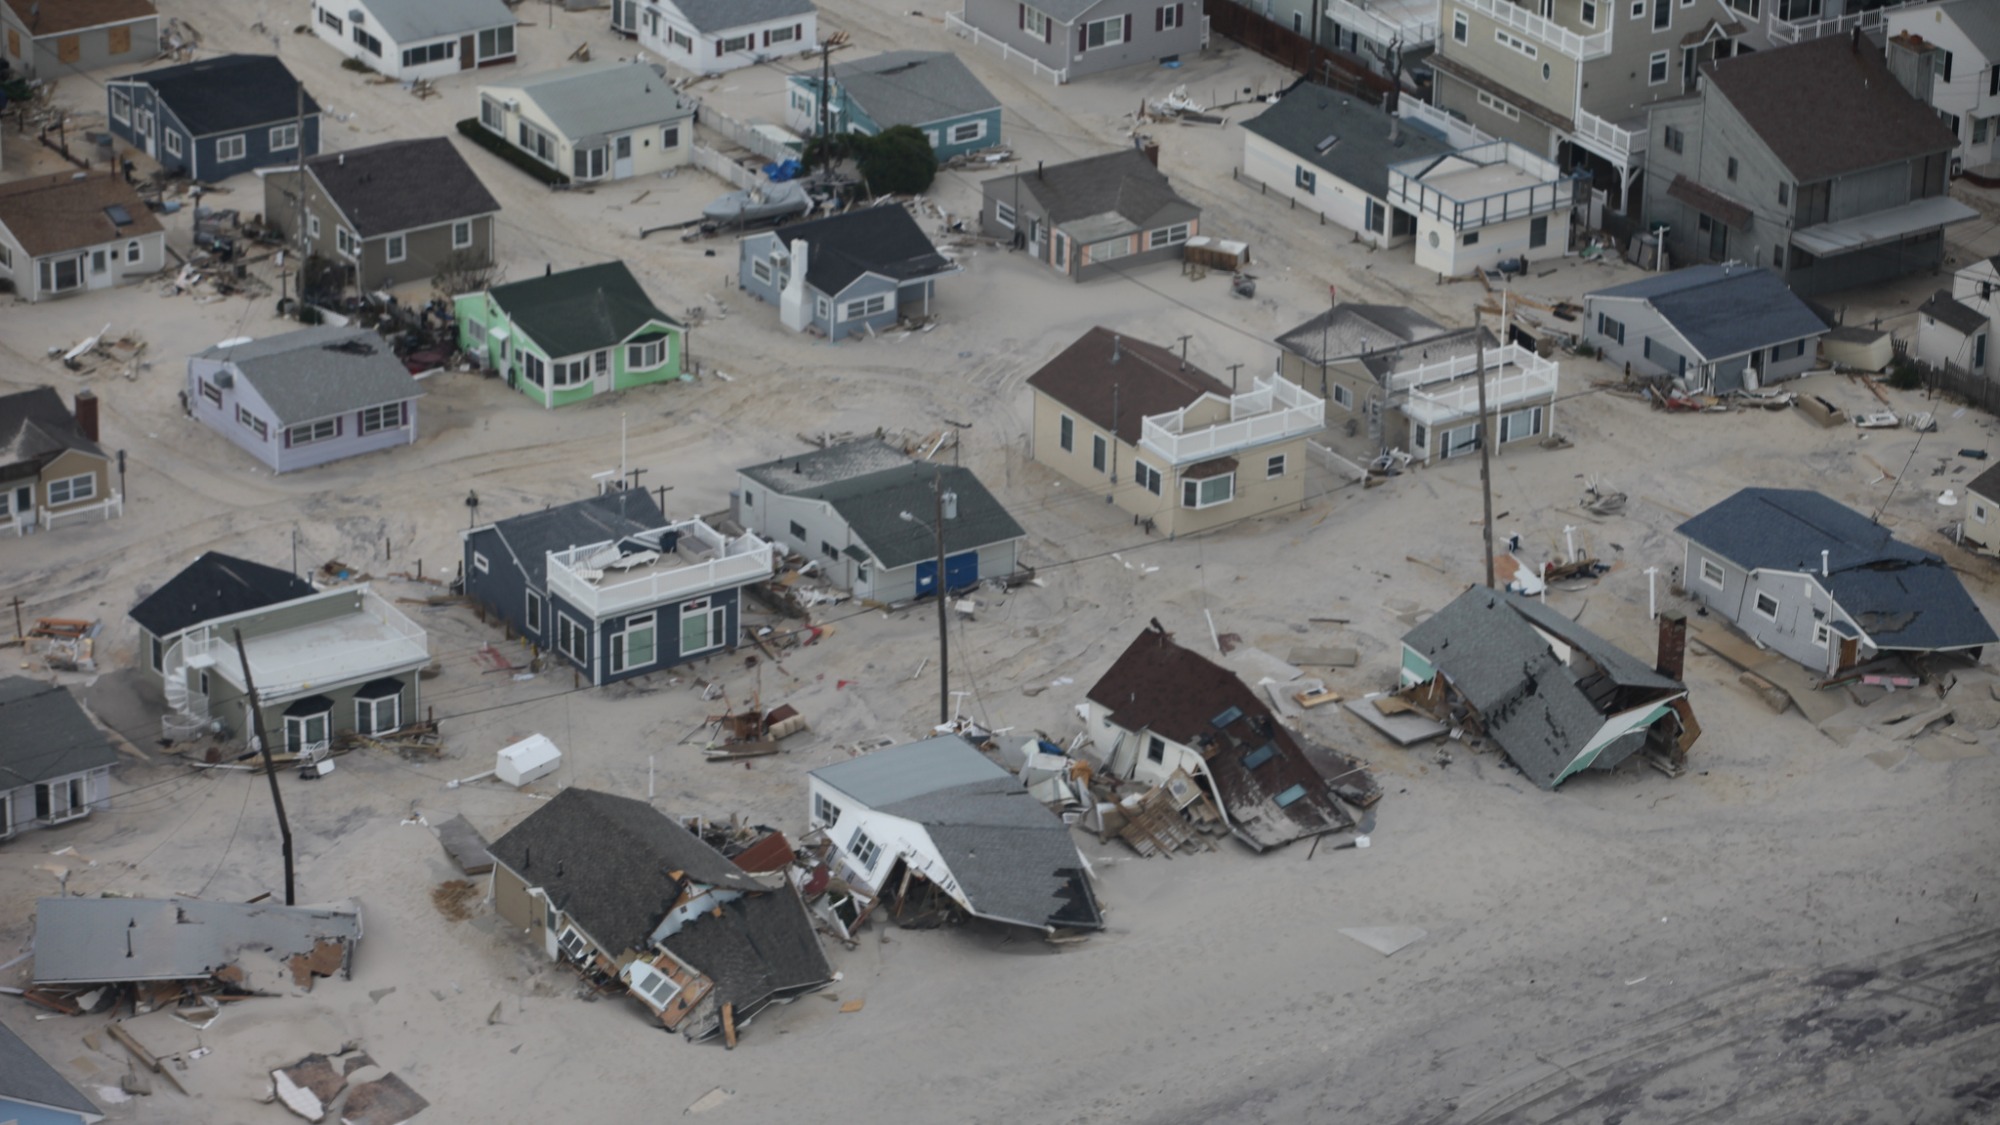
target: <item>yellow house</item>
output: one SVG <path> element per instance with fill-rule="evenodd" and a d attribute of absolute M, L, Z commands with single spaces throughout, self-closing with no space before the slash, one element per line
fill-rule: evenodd
<path fill-rule="evenodd" d="M 1146 528 L 1171 536 L 1193 533 L 1304 502 L 1306 438 L 1324 428 L 1324 401 L 1276 375 L 1258 377 L 1251 388 L 1238 392 L 1166 349 L 1095 327 L 1027 379 L 1033 395 L 1032 457 L 1089 489 L 1101 492 Z"/>
<path fill-rule="evenodd" d="M 90 390 L 79 391 L 74 413 L 52 388 L 42 387 L 0 397 L 0 530 L 17 533 L 48 528 L 64 517 L 90 515 L 100 519 L 122 514 L 122 496 L 113 486 L 111 458 L 98 444 L 98 401 Z"/>

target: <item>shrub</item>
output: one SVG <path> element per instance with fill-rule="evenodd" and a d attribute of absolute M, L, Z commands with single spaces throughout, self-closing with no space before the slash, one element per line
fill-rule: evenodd
<path fill-rule="evenodd" d="M 1922 374 L 1916 363 L 1906 358 L 1901 358 L 1892 362 L 1887 381 L 1892 388 L 1900 390 L 1913 390 L 1920 389 L 1923 383 Z"/>
<path fill-rule="evenodd" d="M 938 166 L 936 156 L 924 134 L 914 126 L 898 125 L 866 139 L 858 154 L 857 165 L 871 192 L 878 194 L 916 194 L 927 190 L 934 180 Z"/>
<path fill-rule="evenodd" d="M 462 120 L 457 123 L 457 130 L 464 136 L 545 184 L 556 186 L 570 184 L 570 177 L 548 166 L 490 131 L 476 117 Z"/>
<path fill-rule="evenodd" d="M 364 62 L 358 59 L 350 57 L 343 59 L 340 65 L 345 69 L 364 74 L 375 74 L 374 69 Z"/>

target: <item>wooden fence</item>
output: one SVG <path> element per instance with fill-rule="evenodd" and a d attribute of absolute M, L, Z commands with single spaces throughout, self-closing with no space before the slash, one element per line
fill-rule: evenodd
<path fill-rule="evenodd" d="M 1396 86 L 1386 77 L 1370 69 L 1367 61 L 1354 53 L 1325 47 L 1233 0 L 1218 0 L 1205 6 L 1212 31 L 1234 41 L 1301 74 L 1377 105 Z"/>

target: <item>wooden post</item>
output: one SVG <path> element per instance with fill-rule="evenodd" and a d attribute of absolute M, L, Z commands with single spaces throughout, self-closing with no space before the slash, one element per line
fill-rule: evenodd
<path fill-rule="evenodd" d="M 726 1048 L 733 1050 L 737 1044 L 737 1032 L 734 1017 L 733 1003 L 725 1003 L 722 1007 L 722 1019 Z"/>

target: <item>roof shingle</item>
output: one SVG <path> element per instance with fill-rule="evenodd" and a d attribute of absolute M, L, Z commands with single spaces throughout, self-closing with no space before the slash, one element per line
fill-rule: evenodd
<path fill-rule="evenodd" d="M 1131 445 L 1139 441 L 1144 416 L 1174 412 L 1209 394 L 1230 397 L 1228 386 L 1167 349 L 1143 341 L 1128 339 L 1101 326 L 1092 328 L 1028 378 L 1028 384 Z"/>
<path fill-rule="evenodd" d="M 212 551 L 204 553 L 132 608 L 128 615 L 154 637 L 169 637 L 200 623 L 285 602 L 316 592 L 310 583 L 282 569 Z"/>
<path fill-rule="evenodd" d="M 514 325 L 556 360 L 621 343 L 649 322 L 659 321 L 678 327 L 680 323 L 657 307 L 622 260 L 583 267 L 503 285 L 489 291 L 489 297 L 507 313 Z"/>
<path fill-rule="evenodd" d="M 136 192 L 112 171 L 99 175 L 80 173 L 58 173 L 0 184 L 0 222 L 30 256 L 37 257 L 101 245 L 121 239 L 156 233 L 164 229 Z M 117 223 L 110 208 L 122 208 L 127 222 Z"/>
<path fill-rule="evenodd" d="M 434 137 L 390 142 L 318 156 L 307 161 L 308 169 L 363 239 L 428 227 L 499 211 L 499 206 L 448 138 Z"/>
<path fill-rule="evenodd" d="M 301 115 L 300 84 L 281 60 L 273 56 L 232 54 L 141 72 L 118 81 L 151 86 L 179 120 L 197 137 L 289 120 L 299 116 L 317 114 L 321 109 L 309 93 L 304 95 Z"/>

